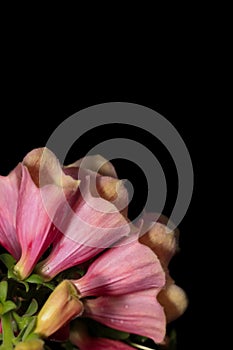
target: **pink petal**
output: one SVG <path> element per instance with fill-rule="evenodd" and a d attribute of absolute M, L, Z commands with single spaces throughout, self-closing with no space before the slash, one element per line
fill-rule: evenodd
<path fill-rule="evenodd" d="M 87 325 L 83 320 L 84 319 L 76 318 L 71 327 L 70 334 L 70 341 L 75 345 L 81 350 L 101 350 L 105 349 L 112 350 L 132 350 L 132 347 L 120 341 L 103 338 L 97 337 L 93 337 L 88 334 L 88 330 Z"/>
<path fill-rule="evenodd" d="M 84 316 L 89 317 L 112 328 L 131 333 L 133 333 L 148 337 L 152 339 L 157 343 L 159 343 L 163 341 L 165 335 L 166 325 L 165 315 L 163 309 L 155 297 L 157 291 L 149 290 L 151 291 L 145 291 L 119 296 L 105 296 L 94 299 L 86 299 L 84 302 L 85 311 Z"/>
<path fill-rule="evenodd" d="M 125 219 L 118 211 L 115 206 L 101 198 L 94 198 L 89 191 L 90 185 L 90 178 L 88 177 L 85 184 L 81 182 L 81 187 L 84 186 L 83 192 L 84 196 L 80 194 L 73 209 L 75 211 L 69 210 L 64 216 L 64 220 L 62 228 L 63 235 L 56 239 L 49 257 L 38 266 L 38 272 L 47 279 L 50 279 L 62 271 L 76 265 L 84 262 L 93 257 L 106 248 L 112 245 L 123 237 L 128 235 L 130 231 L 129 225 Z M 87 193 L 84 193 L 86 188 Z"/>
<path fill-rule="evenodd" d="M 72 343 L 77 346 L 78 346 L 80 350 L 101 350 L 105 349 L 110 350 L 130 350 L 135 349 L 130 346 L 122 342 L 105 338 L 97 338 L 91 337 L 93 338 L 89 338 L 88 341 L 84 342 L 81 343 L 77 341 Z"/>
<path fill-rule="evenodd" d="M 15 272 L 23 279 L 27 277 L 32 271 L 36 263 L 55 238 L 56 230 L 51 224 L 56 212 L 63 202 L 64 200 L 64 195 L 60 187 L 53 185 L 47 185 L 41 188 L 41 189 L 36 186 L 31 177 L 27 168 L 23 166 L 22 171 L 22 178 L 19 195 L 17 217 L 17 231 L 18 239 L 20 243 L 22 251 L 21 257 L 15 267 Z"/>
<path fill-rule="evenodd" d="M 97 258 L 90 266 L 86 274 L 80 279 L 73 281 L 79 291 L 81 297 L 91 296 L 112 295 L 118 295 L 151 288 L 157 288 L 158 291 L 165 285 L 165 277 L 164 272 L 158 259 L 154 253 L 147 247 L 141 244 L 137 240 L 128 244 L 110 249 Z"/>
<path fill-rule="evenodd" d="M 21 171 L 22 165 L 20 164 L 7 176 L 0 176 L 0 244 L 12 254 L 15 259 L 19 259 L 21 252 L 21 250 L 16 233 L 16 217 L 18 198 L 19 189 L 21 177 Z"/>

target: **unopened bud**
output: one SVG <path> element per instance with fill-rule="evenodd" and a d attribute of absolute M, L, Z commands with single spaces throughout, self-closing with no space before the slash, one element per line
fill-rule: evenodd
<path fill-rule="evenodd" d="M 38 315 L 36 328 L 34 332 L 42 337 L 48 337 L 54 333 L 73 318 L 78 316 L 83 313 L 84 309 L 82 302 L 79 300 L 79 296 L 76 288 L 73 283 L 67 280 L 64 280 L 59 284 L 51 294 L 45 303 Z"/>
<path fill-rule="evenodd" d="M 160 303 L 164 308 L 164 310 L 166 317 L 168 323 L 176 319 L 182 315 L 185 311 L 188 305 L 188 299 L 183 289 L 178 286 L 174 284 L 172 284 L 160 292 L 158 296 L 158 300 Z"/>

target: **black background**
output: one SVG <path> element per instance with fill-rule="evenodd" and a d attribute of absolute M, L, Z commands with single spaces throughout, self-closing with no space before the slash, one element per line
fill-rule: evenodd
<path fill-rule="evenodd" d="M 92 56 L 87 57 L 87 61 L 78 59 L 78 54 L 74 56 L 73 49 L 66 52 L 64 61 L 56 55 L 47 54 L 47 47 L 42 51 L 30 46 L 28 50 L 21 48 L 18 52 L 16 48 L 14 57 L 6 55 L 6 61 L 2 68 L 0 162 L 0 174 L 5 175 L 33 148 L 44 146 L 50 135 L 59 124 L 71 115 L 80 110 L 95 104 L 117 101 L 136 103 L 154 109 L 170 121 L 181 135 L 188 148 L 194 166 L 195 184 L 192 202 L 185 217 L 179 226 L 180 232 L 180 252 L 174 259 L 170 266 L 172 275 L 176 282 L 186 290 L 190 301 L 188 309 L 184 315 L 174 323 L 178 334 L 178 350 L 189 349 L 198 345 L 199 341 L 197 336 L 201 331 L 201 322 L 197 321 L 199 316 L 199 302 L 198 293 L 200 289 L 199 259 L 201 255 L 201 250 L 198 235 L 202 234 L 198 219 L 201 215 L 198 203 L 200 194 L 200 180 L 201 170 L 199 160 L 204 119 L 204 114 L 202 102 L 205 98 L 205 83 L 197 65 L 197 58 L 190 46 L 182 47 L 187 42 L 184 40 L 179 48 L 175 45 L 170 49 L 177 48 L 172 57 L 167 54 L 157 60 L 158 54 L 151 56 L 150 52 L 146 53 L 144 61 L 138 60 L 135 64 L 135 57 L 134 53 L 128 58 L 121 56 L 120 64 L 113 52 L 111 57 L 106 57 L 102 60 Z M 147 144 L 162 163 L 166 175 L 170 192 L 165 214 L 169 214 L 177 190 L 177 180 L 175 171 L 170 158 L 156 140 L 146 140 L 144 134 L 139 132 L 139 139 L 142 144 Z M 146 187 L 144 183 L 142 174 L 130 164 L 126 165 L 120 162 L 115 162 L 120 177 L 129 178 L 135 185 L 136 196 L 132 205 L 131 212 L 132 217 L 144 201 Z M 120 127 L 114 129 L 110 127 L 88 135 L 69 155 L 69 160 L 74 160 L 84 155 L 88 148 L 107 138 L 111 135 L 122 137 L 127 137 L 125 129 Z"/>

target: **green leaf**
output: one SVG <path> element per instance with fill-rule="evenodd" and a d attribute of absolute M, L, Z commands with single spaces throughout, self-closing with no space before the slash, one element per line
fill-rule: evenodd
<path fill-rule="evenodd" d="M 3 315 L 10 311 L 11 311 L 17 308 L 16 304 L 9 300 L 10 301 L 5 301 L 3 305 L 2 303 L 2 308 L 1 315 Z"/>
<path fill-rule="evenodd" d="M 0 302 L 4 303 L 7 297 L 8 285 L 7 281 L 1 281 L 0 284 Z"/>
<path fill-rule="evenodd" d="M 38 308 L 38 304 L 36 300 L 37 299 L 32 299 L 32 300 L 25 313 L 23 317 L 27 316 L 31 316 L 36 313 Z"/>
<path fill-rule="evenodd" d="M 17 279 L 17 278 L 14 272 L 13 273 L 13 269 L 9 269 L 8 272 L 8 279 L 13 279 L 17 281 L 19 283 L 24 285 L 26 292 L 30 291 L 29 290 L 29 284 L 25 281 L 24 281 Z"/>
<path fill-rule="evenodd" d="M 37 317 L 35 316 L 36 317 L 32 317 L 31 321 L 30 321 L 24 334 L 22 339 L 23 341 L 27 340 L 28 336 L 29 337 L 33 330 L 36 324 L 36 321 Z"/>
<path fill-rule="evenodd" d="M 18 339 L 21 339 L 22 333 L 27 328 L 28 324 L 32 321 L 33 317 L 30 317 L 20 316 L 15 312 L 13 312 L 13 314 L 14 320 L 15 320 L 20 331 L 20 338 Z"/>
<path fill-rule="evenodd" d="M 44 286 L 52 290 L 53 291 L 54 290 L 56 286 L 51 282 L 44 282 L 43 285 Z"/>
<path fill-rule="evenodd" d="M 0 255 L 0 259 L 8 269 L 12 269 L 16 262 L 16 260 L 9 254 L 4 254 L 6 253 Z"/>
<path fill-rule="evenodd" d="M 33 274 L 29 276 L 26 280 L 26 282 L 38 284 L 43 284 L 44 282 L 43 278 L 39 275 L 37 274 Z"/>

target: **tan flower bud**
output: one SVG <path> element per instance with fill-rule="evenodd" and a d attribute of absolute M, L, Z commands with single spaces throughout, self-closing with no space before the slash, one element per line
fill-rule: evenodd
<path fill-rule="evenodd" d="M 160 303 L 164 308 L 164 311 L 166 316 L 167 322 L 170 322 L 176 319 L 182 315 L 186 309 L 188 305 L 188 300 L 186 294 L 183 289 L 178 286 L 174 284 L 172 284 L 168 286 L 167 285 L 166 289 L 162 290 L 159 294 L 157 298 Z"/>
<path fill-rule="evenodd" d="M 75 317 L 80 315 L 83 313 L 84 309 L 83 305 L 79 298 L 77 290 L 73 283 L 67 280 L 64 280 L 59 284 L 51 294 L 45 303 L 38 315 L 36 328 L 34 332 L 38 334 L 43 337 L 48 337 L 55 332 L 65 324 Z"/>
<path fill-rule="evenodd" d="M 151 248 L 158 257 L 163 267 L 167 267 L 171 259 L 176 252 L 178 248 L 178 237 L 179 233 L 177 229 L 175 231 L 171 231 L 167 226 L 161 223 L 156 222 L 149 231 L 140 238 L 140 242 L 146 245 Z"/>
<path fill-rule="evenodd" d="M 23 342 L 18 343 L 15 348 L 15 350 L 43 350 L 44 348 L 44 341 L 43 341 L 39 339 L 34 339 L 36 340 L 31 340 Z"/>

